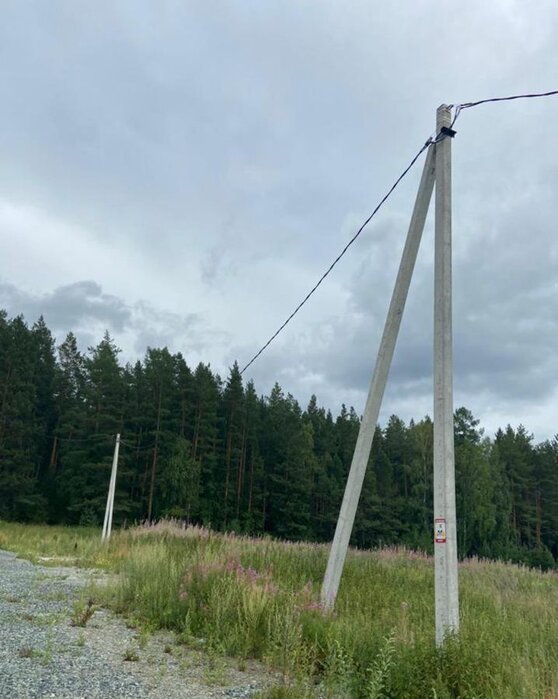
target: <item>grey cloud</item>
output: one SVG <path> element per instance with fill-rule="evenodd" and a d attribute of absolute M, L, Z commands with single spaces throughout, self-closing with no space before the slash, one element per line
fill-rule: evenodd
<path fill-rule="evenodd" d="M 98 235 L 108 235 L 102 219 L 110 219 L 119 237 L 134 237 L 143 230 L 147 244 L 168 246 L 178 223 L 202 224 L 217 233 L 225 210 L 231 215 L 242 211 L 243 227 L 260 232 L 271 211 L 289 215 L 296 230 L 332 229 L 329 222 L 350 206 L 366 206 L 384 180 L 384 164 L 391 149 L 401 147 L 393 135 L 408 127 L 406 113 L 394 107 L 389 118 L 377 105 L 388 89 L 375 78 L 375 91 L 355 75 L 355 66 L 379 66 L 385 51 L 384 21 L 362 3 L 348 11 L 329 4 L 317 27 L 314 11 L 286 4 L 271 23 L 269 12 L 247 12 L 240 7 L 223 9 L 218 14 L 200 4 L 155 18 L 150 7 L 141 3 L 116 11 L 100 3 L 86 23 L 63 2 L 56 11 L 35 22 L 22 11 L 10 13 L 5 24 L 12 36 L 33 34 L 32 51 L 18 54 L 20 79 L 5 75 L 17 97 L 11 117 L 10 177 L 3 182 L 10 191 L 24 178 L 26 192 L 32 181 L 48 197 L 48 179 L 57 179 L 71 195 L 55 203 L 95 226 Z M 418 22 L 419 36 L 402 31 L 405 40 L 419 46 L 437 31 L 430 22 Z M 356 31 L 353 22 L 376 34 L 378 41 L 347 41 L 346 32 Z M 267 243 L 279 242 L 284 224 L 264 230 Z M 402 70 L 401 96 L 416 78 Z M 29 101 L 39 107 L 22 115 L 16 110 Z M 420 139 L 431 127 L 425 114 L 424 127 L 416 129 Z M 427 53 L 422 57 L 433 69 L 436 57 Z M 58 34 L 66 37 L 62 50 L 53 37 Z M 434 89 L 425 83 L 425 102 Z M 310 258 L 313 244 L 307 239 L 306 253 Z M 37 68 L 48 80 L 37 81 Z M 41 147 L 27 140 L 31 132 Z M 212 214 L 218 200 L 220 215 Z M 7 44 L 16 52 L 16 39 Z M 342 62 L 335 51 L 343 51 Z"/>
<path fill-rule="evenodd" d="M 0 304 L 15 315 L 21 313 L 28 319 L 35 319 L 43 314 L 48 325 L 55 331 L 66 331 L 91 322 L 104 324 L 108 328 L 118 331 L 122 331 L 131 320 L 131 310 L 120 298 L 102 292 L 100 285 L 93 281 L 82 281 L 59 287 L 52 292 L 40 295 L 27 293 L 8 283 L 0 283 Z"/>
<path fill-rule="evenodd" d="M 203 358 L 203 354 L 208 352 L 212 345 L 222 346 L 230 341 L 228 333 L 211 328 L 208 324 L 199 314 L 191 313 L 182 315 L 158 309 L 145 302 L 138 302 L 134 307 L 134 312 L 131 327 L 135 337 L 134 348 L 138 354 L 143 354 L 147 347 L 161 347 L 166 346 L 173 351 L 180 351 L 187 355 L 192 353 Z"/>
<path fill-rule="evenodd" d="M 202 281 L 209 287 L 216 286 L 222 287 L 230 283 L 232 278 L 238 273 L 238 266 L 232 253 L 234 249 L 234 233 L 231 233 L 230 239 L 223 238 L 220 243 L 212 247 L 202 258 L 200 264 L 200 272 Z"/>
<path fill-rule="evenodd" d="M 97 343 L 106 328 L 114 337 L 117 345 L 124 347 L 124 359 L 132 361 L 144 354 L 147 348 L 167 346 L 173 351 L 180 351 L 202 358 L 212 345 L 221 346 L 229 341 L 228 334 L 211 328 L 198 314 L 188 313 L 183 315 L 159 309 L 146 301 L 138 301 L 130 306 L 120 298 L 103 292 L 101 286 L 93 281 L 83 281 L 57 288 L 53 292 L 40 295 L 32 294 L 7 283 L 0 283 L 0 307 L 4 308 L 12 315 L 23 314 L 28 323 L 43 315 L 47 324 L 56 336 L 62 336 L 71 330 L 76 333 L 81 345 L 84 349 Z"/>
<path fill-rule="evenodd" d="M 518 214 L 508 196 L 509 214 L 490 219 L 490 236 L 477 235 L 476 245 L 468 245 L 455 257 L 454 324 L 455 385 L 457 399 L 482 412 L 489 405 L 507 405 L 511 413 L 517 409 L 512 406 L 534 407 L 551 398 L 558 387 L 558 362 L 555 349 L 558 336 L 558 297 L 555 278 L 557 245 L 551 236 L 547 213 L 528 215 L 522 208 Z M 272 357 L 261 357 L 264 368 L 251 370 L 258 374 L 273 372 L 292 384 L 303 386 L 303 376 L 313 375 L 318 377 L 314 385 L 325 384 L 327 392 L 359 391 L 362 397 L 369 382 L 398 262 L 395 240 L 400 221 L 391 221 L 375 230 L 361 251 L 364 257 L 352 279 L 349 311 L 345 316 L 331 319 L 327 328 L 314 326 L 304 330 L 291 328 L 289 337 L 282 340 L 285 350 L 278 346 L 269 351 Z M 402 405 L 431 403 L 432 381 L 432 263 L 431 230 L 426 238 L 414 279 L 390 376 L 386 401 Z M 532 204 L 538 212 L 549 211 L 549 203 L 537 196 Z"/>
<path fill-rule="evenodd" d="M 555 2 L 542 0 L 536 11 L 520 3 L 469 2 L 466 13 L 441 13 L 435 0 L 378 9 L 364 0 L 344 5 L 328 0 L 316 5 L 292 2 L 167 4 L 163 9 L 144 2 L 97 3 L 85 14 L 63 0 L 51 3 L 7 1 L 2 8 L 0 77 L 8 97 L 0 114 L 0 184 L 5 201 L 31 206 L 126 255 L 133 251 L 135 264 L 122 270 L 135 290 L 149 273 L 154 291 L 147 304 L 133 294 L 112 296 L 94 282 L 61 283 L 55 292 L 41 284 L 40 270 L 7 279 L 1 290 L 4 304 L 33 318 L 42 312 L 53 327 L 79 327 L 92 338 L 104 326 L 121 335 L 131 357 L 149 345 L 165 344 L 222 365 L 253 355 L 256 335 L 268 333 L 266 314 L 246 313 L 241 301 L 256 294 L 277 306 L 291 280 L 307 279 L 310 288 L 432 130 L 436 105 L 545 87 L 557 75 L 558 59 L 554 44 L 558 18 Z M 551 124 L 556 102 L 531 101 L 462 112 L 454 147 L 455 301 L 456 394 L 506 407 L 546 400 L 556 386 L 557 288 L 558 249 L 554 241 L 557 142 Z M 362 397 L 368 384 L 418 178 L 416 170 L 399 187 L 384 210 L 335 272 L 337 288 L 349 297 L 345 310 L 329 314 L 321 289 L 306 310 L 251 369 L 262 388 L 276 380 L 303 397 L 313 389 L 337 404 Z M 389 400 L 424 406 L 432 370 L 432 232 L 429 224 L 411 292 L 389 383 Z M 169 289 L 188 298 L 185 314 L 168 300 Z M 227 307 L 226 330 L 217 332 L 210 316 L 221 317 Z M 95 273 L 86 268 L 72 271 L 72 279 L 84 279 Z M 32 296 L 7 283 L 14 282 L 39 291 Z"/>

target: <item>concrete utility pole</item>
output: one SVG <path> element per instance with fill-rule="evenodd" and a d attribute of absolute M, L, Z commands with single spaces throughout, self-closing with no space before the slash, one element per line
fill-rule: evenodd
<path fill-rule="evenodd" d="M 116 479 L 118 463 L 120 440 L 120 434 L 116 434 L 116 439 L 112 465 L 111 476 L 110 481 L 103 527 L 102 534 L 102 541 L 107 541 L 110 539 L 112 527 L 113 511 Z"/>
<path fill-rule="evenodd" d="M 435 263 L 434 318 L 434 532 L 435 564 L 435 608 L 436 644 L 441 645 L 448 634 L 457 633 L 459 628 L 456 515 L 453 403 L 452 316 L 451 164 L 451 137 L 446 137 L 435 145 L 436 190 L 435 197 Z M 451 128 L 451 112 L 449 107 L 442 105 L 437 109 L 437 134 L 444 128 Z"/>
<path fill-rule="evenodd" d="M 411 220 L 379 349 L 373 375 L 353 457 L 321 592 L 322 603 L 327 609 L 334 606 L 353 526 L 383 396 L 412 276 L 434 185 L 434 147 L 431 146 L 428 151 Z"/>

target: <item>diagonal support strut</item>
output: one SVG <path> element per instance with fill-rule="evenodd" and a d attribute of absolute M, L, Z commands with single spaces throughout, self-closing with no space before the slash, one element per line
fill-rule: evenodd
<path fill-rule="evenodd" d="M 430 146 L 428 150 L 393 292 L 388 312 L 357 440 L 335 533 L 323 582 L 321 594 L 322 605 L 330 610 L 334 606 L 352 531 L 382 400 L 401 322 L 411 280 L 435 182 L 435 146 Z"/>

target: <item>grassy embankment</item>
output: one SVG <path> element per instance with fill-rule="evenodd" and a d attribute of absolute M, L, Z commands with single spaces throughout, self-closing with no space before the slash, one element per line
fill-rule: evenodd
<path fill-rule="evenodd" d="M 500 563 L 471 560 L 460 565 L 461 629 L 459 640 L 448 640 L 443 650 L 435 650 L 433 634 L 433 563 L 429 557 L 406 551 L 351 552 L 348 560 L 334 616 L 322 613 L 318 606 L 319 588 L 326 561 L 326 547 L 309 544 L 294 544 L 221 535 L 195 528 L 182 529 L 169 523 L 116 533 L 108 546 L 101 544 L 98 530 L 28 526 L 0 523 L 0 546 L 37 561 L 39 556 L 60 556 L 52 562 L 101 567 L 122 573 L 105 602 L 151 628 L 173 628 L 185 643 L 204 643 L 211 651 L 244 658 L 255 657 L 282 671 L 285 685 L 266 696 L 277 698 L 325 696 L 330 697 L 444 699 L 448 698 L 543 699 L 558 698 L 558 576 Z"/>

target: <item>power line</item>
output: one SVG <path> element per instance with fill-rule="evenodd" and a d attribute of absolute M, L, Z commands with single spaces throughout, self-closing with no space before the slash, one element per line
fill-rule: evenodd
<path fill-rule="evenodd" d="M 521 99 L 527 99 L 547 97 L 558 95 L 558 90 L 554 90 L 542 93 L 534 93 L 520 94 L 504 97 L 498 97 L 488 98 L 471 102 L 462 103 L 455 106 L 457 110 L 461 111 L 461 110 L 478 106 L 483 104 L 496 102 L 511 101 Z"/>
<path fill-rule="evenodd" d="M 139 446 L 138 446 L 132 442 L 126 440 L 121 438 L 120 443 L 131 448 L 135 451 L 151 450 L 152 449 L 156 446 L 155 442 L 149 445 Z"/>
<path fill-rule="evenodd" d="M 93 434 L 85 438 L 63 437 L 56 435 L 53 436 L 53 438 L 58 440 L 58 442 L 62 442 L 70 444 L 78 444 L 85 443 L 89 444 L 93 440 L 102 440 L 111 441 L 114 439 L 114 435 L 97 434 Z"/>
<path fill-rule="evenodd" d="M 408 165 L 399 176 L 383 198 L 339 254 L 314 286 L 277 330 L 261 348 L 244 367 L 240 373 L 243 374 L 281 332 L 306 303 L 357 239 L 365 228 L 387 200 L 402 180 L 412 168 L 420 156 L 435 140 L 430 137 L 412 159 Z M 436 141 L 440 138 L 438 134 Z"/>
<path fill-rule="evenodd" d="M 507 102 L 522 99 L 526 99 L 541 98 L 558 95 L 558 90 L 551 91 L 540 93 L 531 93 L 511 95 L 511 96 L 487 98 L 475 101 L 467 102 L 455 105 L 455 112 L 452 124 L 453 125 L 460 114 L 461 110 L 472 108 L 481 105 L 489 103 Z"/>
<path fill-rule="evenodd" d="M 437 143 L 449 136 L 453 136 L 452 129 L 462 110 L 472 108 L 487 103 L 504 102 L 522 99 L 540 98 L 558 95 L 558 90 L 541 93 L 532 93 L 520 94 L 503 97 L 495 97 L 448 106 L 455 107 L 455 113 L 449 130 L 431 136 L 420 149 L 400 175 L 377 206 L 321 277 L 315 285 L 276 331 L 244 367 L 240 373 L 244 373 L 268 347 L 307 302 L 341 259 L 387 200 L 402 180 L 412 168 L 420 156 L 429 146 Z"/>

